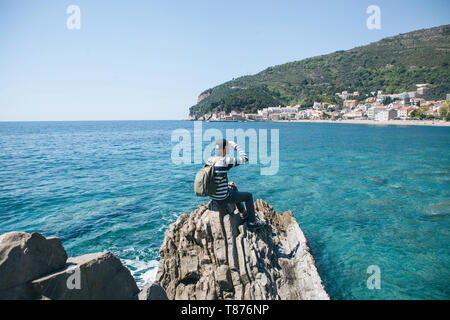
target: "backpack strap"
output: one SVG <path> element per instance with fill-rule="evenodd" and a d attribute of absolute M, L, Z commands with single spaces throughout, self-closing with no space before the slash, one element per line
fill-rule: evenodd
<path fill-rule="evenodd" d="M 208 166 L 214 166 L 217 162 L 219 160 L 215 157 L 213 157 L 209 159 L 206 164 Z"/>

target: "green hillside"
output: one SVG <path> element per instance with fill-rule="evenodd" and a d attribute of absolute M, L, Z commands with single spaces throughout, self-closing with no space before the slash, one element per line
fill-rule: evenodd
<path fill-rule="evenodd" d="M 373 90 L 383 90 L 387 93 L 395 93 L 405 91 L 414 91 L 417 83 L 429 83 L 432 90 L 426 97 L 434 99 L 445 99 L 445 95 L 450 92 L 450 25 L 416 31 L 384 39 L 375 43 L 345 51 L 340 51 L 325 55 L 268 68 L 255 75 L 241 77 L 202 92 L 210 95 L 190 108 L 190 114 L 199 116 L 212 111 L 237 111 L 254 112 L 261 107 L 300 104 L 305 108 L 311 106 L 314 101 L 342 102 L 334 93 L 346 90 L 350 92 L 360 91 L 362 99 Z"/>

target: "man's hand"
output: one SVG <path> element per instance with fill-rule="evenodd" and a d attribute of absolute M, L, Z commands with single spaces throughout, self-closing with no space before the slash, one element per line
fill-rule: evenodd
<path fill-rule="evenodd" d="M 234 189 L 238 188 L 237 187 L 235 183 L 233 182 L 229 182 L 229 186 Z"/>
<path fill-rule="evenodd" d="M 236 148 L 237 144 L 233 141 L 228 141 L 229 146 L 232 148 Z"/>

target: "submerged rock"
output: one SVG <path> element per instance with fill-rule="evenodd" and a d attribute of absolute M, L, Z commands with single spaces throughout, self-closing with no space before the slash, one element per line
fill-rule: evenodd
<path fill-rule="evenodd" d="M 164 241 L 160 249 L 160 262 L 156 280 L 165 290 L 169 299 L 223 299 L 250 300 L 273 299 L 278 300 L 329 299 L 317 270 L 305 237 L 290 210 L 282 215 L 278 213 L 270 205 L 259 199 L 255 205 L 258 217 L 268 222 L 264 228 L 255 232 L 247 229 L 238 213 L 234 211 L 234 206 L 229 205 L 223 208 L 218 208 L 213 203 L 202 205 L 190 214 L 181 215 L 166 231 Z"/>

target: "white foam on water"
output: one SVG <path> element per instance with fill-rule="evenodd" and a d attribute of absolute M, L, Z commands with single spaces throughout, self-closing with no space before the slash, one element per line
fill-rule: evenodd
<path fill-rule="evenodd" d="M 158 261 L 155 262 L 157 262 L 156 266 L 150 269 L 140 276 L 140 277 L 142 280 L 143 285 L 141 286 L 144 286 L 149 283 L 151 283 L 155 281 L 158 270 Z"/>
<path fill-rule="evenodd" d="M 138 257 L 135 259 L 122 259 L 122 261 L 130 270 L 133 276 L 134 277 L 139 288 L 143 287 L 147 284 L 155 281 L 156 276 L 158 269 L 159 261 L 155 260 L 145 261 L 141 261 Z"/>

